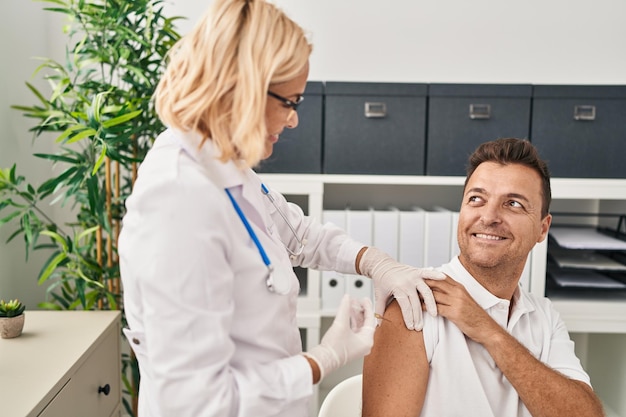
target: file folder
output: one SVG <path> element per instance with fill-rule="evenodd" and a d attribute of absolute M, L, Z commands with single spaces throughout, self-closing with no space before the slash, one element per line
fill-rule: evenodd
<path fill-rule="evenodd" d="M 411 211 L 399 211 L 398 246 L 398 261 L 402 263 L 416 267 L 424 267 L 424 261 L 425 225 L 425 212 L 422 208 L 414 207 Z"/>
<path fill-rule="evenodd" d="M 452 217 L 450 211 L 433 210 L 435 211 L 425 211 L 425 249 L 424 262 L 426 267 L 438 267 L 449 262 L 450 258 L 450 245 Z"/>
<path fill-rule="evenodd" d="M 367 246 L 373 245 L 372 239 L 373 221 L 373 210 L 354 210 L 346 209 L 347 232 L 351 237 Z M 374 301 L 372 282 L 370 278 L 357 275 L 346 275 L 346 291 L 351 297 L 359 299 L 366 297 Z"/>
<path fill-rule="evenodd" d="M 458 243 L 458 235 L 457 237 L 458 226 L 459 212 L 451 211 L 451 234 L 450 241 L 451 239 L 450 252 L 450 258 L 460 255 L 460 249 Z"/>
<path fill-rule="evenodd" d="M 321 306 L 322 310 L 333 311 L 337 309 L 346 289 L 346 280 L 343 274 L 332 271 L 321 271 Z M 323 210 L 323 223 L 332 223 L 336 226 L 346 230 L 346 210 Z"/>
<path fill-rule="evenodd" d="M 321 309 L 324 311 L 333 312 L 337 309 L 344 294 L 345 294 L 346 282 L 344 275 L 333 271 L 323 271 L 321 278 Z"/>
<path fill-rule="evenodd" d="M 395 208 L 391 208 L 388 210 L 373 210 L 373 233 L 372 238 L 374 246 L 383 251 L 393 258 L 397 260 L 398 256 L 398 249 L 399 211 Z"/>
<path fill-rule="evenodd" d="M 458 244 L 458 239 L 457 235 L 458 225 L 459 212 L 457 211 L 450 210 L 446 208 L 438 206 L 433 207 L 433 211 L 440 212 L 444 212 L 449 213 L 450 219 L 450 234 L 449 239 L 450 243 L 449 254 L 449 260 L 453 257 L 459 255 L 460 251 Z"/>

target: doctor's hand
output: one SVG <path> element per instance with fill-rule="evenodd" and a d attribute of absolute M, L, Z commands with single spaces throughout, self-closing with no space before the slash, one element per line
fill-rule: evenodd
<path fill-rule="evenodd" d="M 316 346 L 304 354 L 316 362 L 320 370 L 320 380 L 331 372 L 352 360 L 369 354 L 372 346 L 376 323 L 371 301 L 366 298 L 357 301 L 352 299 L 348 295 L 344 295 L 339 306 L 334 322 L 322 338 L 320 345 Z"/>
<path fill-rule="evenodd" d="M 423 327 L 422 308 L 418 292 L 422 297 L 427 311 L 433 316 L 437 316 L 437 306 L 430 287 L 425 283 L 423 279 L 440 280 L 445 279 L 446 275 L 431 268 L 417 268 L 399 263 L 385 253 L 374 247 L 368 247 L 362 256 L 359 265 L 360 273 L 373 279 L 374 283 L 375 305 L 376 317 L 382 317 L 384 313 L 389 298 L 394 297 L 400 306 L 406 327 L 410 330 L 420 331 Z"/>

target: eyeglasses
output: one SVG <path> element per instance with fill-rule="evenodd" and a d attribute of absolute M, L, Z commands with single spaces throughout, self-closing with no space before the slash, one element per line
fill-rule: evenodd
<path fill-rule="evenodd" d="M 300 95 L 295 101 L 290 100 L 275 93 L 271 91 L 267 91 L 267 94 L 276 99 L 282 102 L 285 106 L 289 107 L 295 111 L 297 111 L 298 106 L 301 104 L 304 99 L 304 96 Z"/>

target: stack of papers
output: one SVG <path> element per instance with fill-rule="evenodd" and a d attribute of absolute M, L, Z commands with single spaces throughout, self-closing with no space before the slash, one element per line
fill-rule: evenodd
<path fill-rule="evenodd" d="M 575 251 L 571 250 L 555 250 L 551 249 L 550 254 L 559 267 L 564 268 L 589 269 L 612 271 L 626 271 L 626 265 L 623 264 L 605 255 L 585 250 L 579 250 Z"/>
<path fill-rule="evenodd" d="M 591 270 L 558 270 L 554 269 L 550 274 L 558 286 L 562 288 L 583 288 L 606 289 L 626 289 L 626 284 Z"/>
<path fill-rule="evenodd" d="M 626 241 L 607 235 L 592 227 L 560 226 L 553 226 L 550 230 L 550 237 L 557 243 L 559 247 L 550 247 L 549 254 L 559 268 L 549 268 L 549 274 L 559 288 L 567 289 L 597 289 L 626 290 L 626 283 L 604 274 L 609 272 L 622 274 L 626 269 L 626 265 L 618 260 L 597 251 L 626 251 Z"/>
<path fill-rule="evenodd" d="M 553 226 L 550 230 L 549 234 L 561 247 L 571 249 L 615 250 L 626 250 L 626 241 L 611 237 L 601 233 L 594 228 Z"/>

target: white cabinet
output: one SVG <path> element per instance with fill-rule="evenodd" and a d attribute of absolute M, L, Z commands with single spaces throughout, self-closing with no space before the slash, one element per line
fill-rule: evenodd
<path fill-rule="evenodd" d="M 347 206 L 357 209 L 395 207 L 407 209 L 413 206 L 428 208 L 439 206 L 459 210 L 465 177 L 406 176 L 263 174 L 263 179 L 267 184 L 302 206 L 309 215 L 321 220 L 324 209 L 342 209 Z M 626 383 L 626 297 L 608 300 L 600 297 L 593 299 L 553 298 L 554 305 L 561 314 L 576 342 L 579 356 L 591 376 L 593 385 L 607 406 L 609 415 L 626 416 L 626 398 L 623 394 Z M 552 211 L 567 212 L 611 212 L 626 213 L 626 179 L 588 179 L 552 178 Z M 306 348 L 314 345 L 319 341 L 313 335 L 321 336 L 330 323 L 332 313 L 320 311 L 320 272 L 308 270 L 306 284 L 298 304 L 300 321 L 307 330 Z M 530 256 L 530 292 L 541 296 L 545 295 L 546 277 L 547 241 L 536 246 Z M 320 401 L 324 398 L 326 392 L 339 380 L 360 370 L 359 364 L 350 364 L 344 372 L 320 384 Z"/>
<path fill-rule="evenodd" d="M 121 394 L 120 311 L 27 311 L 23 334 L 18 338 L 0 340 L 0 407 L 6 416 L 75 417 L 111 417 L 120 415 Z"/>

